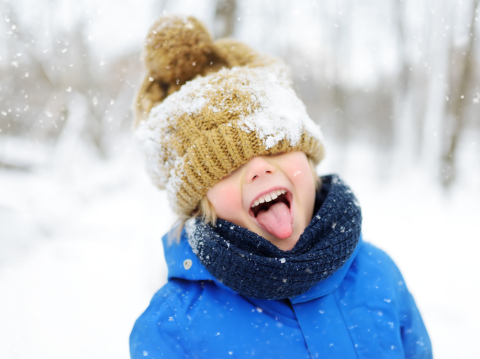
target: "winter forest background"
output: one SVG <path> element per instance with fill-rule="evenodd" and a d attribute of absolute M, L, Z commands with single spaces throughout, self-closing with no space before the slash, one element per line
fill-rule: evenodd
<path fill-rule="evenodd" d="M 477 265 L 480 235 L 480 12 L 478 0 L 300 0 L 296 1 L 276 0 L 159 0 L 125 1 L 101 0 L 0 0 L 0 339 L 1 358 L 128 358 L 128 336 L 135 319 L 146 307 L 152 295 L 167 279 L 160 238 L 175 220 L 166 204 L 166 196 L 150 184 L 132 138 L 132 99 L 142 73 L 140 58 L 143 39 L 150 25 L 163 11 L 194 15 L 204 22 L 216 38 L 230 36 L 284 59 L 291 66 L 296 90 L 305 103 L 312 118 L 321 125 L 327 142 L 327 158 L 318 168 L 319 173 L 339 172 L 353 188 L 363 207 L 365 238 L 388 252 L 399 266 L 423 316 L 433 343 L 436 358 L 479 358 L 480 350 L 476 342 L 480 336 L 480 271 Z"/>

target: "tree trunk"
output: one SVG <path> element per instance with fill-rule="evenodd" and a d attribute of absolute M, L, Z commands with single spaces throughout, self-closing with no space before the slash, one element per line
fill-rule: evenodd
<path fill-rule="evenodd" d="M 441 165 L 442 143 L 442 132 L 446 108 L 445 103 L 447 94 L 448 78 L 448 44 L 450 37 L 442 20 L 449 13 L 450 5 L 449 0 L 443 0 L 435 3 L 436 7 L 432 20 L 431 36 L 429 40 L 432 47 L 430 55 L 431 57 L 431 69 L 429 72 L 429 79 L 428 90 L 426 98 L 426 104 L 422 135 L 422 164 L 426 169 L 428 174 L 434 176 L 435 183 L 439 180 L 438 176 Z"/>
<path fill-rule="evenodd" d="M 443 156 L 444 174 L 442 182 L 445 187 L 449 187 L 455 180 L 456 174 L 456 156 L 459 142 L 465 122 L 464 114 L 465 102 L 469 88 L 469 84 L 474 72 L 474 63 L 473 59 L 474 55 L 475 31 L 476 19 L 479 2 L 479 0 L 474 0 L 472 15 L 470 26 L 470 35 L 464 58 L 456 92 L 452 95 L 452 103 L 449 109 L 449 116 L 454 122 L 448 149 Z"/>
<path fill-rule="evenodd" d="M 217 0 L 216 7 L 216 13 L 215 17 L 216 23 L 215 30 L 215 37 L 218 38 L 231 37 L 234 33 L 236 18 L 235 20 L 236 6 L 236 0 Z"/>
<path fill-rule="evenodd" d="M 416 121 L 414 110 L 414 102 L 415 96 L 413 92 L 414 88 L 412 85 L 413 80 L 411 72 L 411 66 L 407 52 L 407 44 L 405 24 L 405 3 L 400 0 L 396 0 L 395 12 L 398 43 L 399 63 L 399 70 L 396 81 L 396 84 L 392 91 L 393 101 L 393 131 L 394 145 L 393 152 L 395 156 L 395 161 L 397 173 L 402 173 L 408 168 L 415 159 L 416 150 L 418 149 L 418 130 L 415 125 Z"/>

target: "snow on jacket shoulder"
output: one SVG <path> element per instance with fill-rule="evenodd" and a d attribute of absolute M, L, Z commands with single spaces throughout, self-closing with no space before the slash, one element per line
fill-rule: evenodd
<path fill-rule="evenodd" d="M 132 359 L 189 358 L 333 358 L 432 358 L 431 344 L 420 314 L 399 270 L 390 258 L 382 251 L 370 244 L 360 241 L 353 255 L 338 271 L 303 294 L 283 301 L 255 299 L 241 296 L 213 278 L 194 255 L 183 233 L 180 243 L 168 244 L 164 236 L 165 254 L 169 271 L 169 282 L 155 294 L 149 306 L 136 322 L 130 337 L 130 351 Z"/>

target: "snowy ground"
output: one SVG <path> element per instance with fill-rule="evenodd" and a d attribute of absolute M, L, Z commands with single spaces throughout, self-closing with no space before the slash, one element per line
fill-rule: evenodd
<path fill-rule="evenodd" d="M 57 159 L 53 165 L 48 162 L 51 152 L 44 153 L 47 164 L 34 172 L 0 170 L 0 339 L 0 357 L 5 359 L 22 358 L 50 359 L 61 358 L 128 358 L 128 337 L 135 319 L 146 307 L 152 295 L 167 279 L 160 238 L 174 221 L 163 194 L 150 184 L 137 153 L 125 141 L 121 144 L 124 150 L 113 159 L 105 163 L 83 149 Z M 402 271 L 422 313 L 433 343 L 436 358 L 479 358 L 480 352 L 475 340 L 480 336 L 480 283 L 476 261 L 480 247 L 480 188 L 457 188 L 448 196 L 442 195 L 439 189 L 417 171 L 408 171 L 387 182 L 374 180 L 376 157 L 362 147 L 355 147 L 343 158 L 341 168 L 334 163 L 339 159 L 331 156 L 319 170 L 323 173 L 339 169 L 359 198 L 363 208 L 365 238 L 379 246 L 392 256 Z M 7 156 L 21 147 L 12 142 L 2 142 L 0 146 L 0 155 Z M 32 147 L 29 152 L 40 153 L 40 149 Z"/>

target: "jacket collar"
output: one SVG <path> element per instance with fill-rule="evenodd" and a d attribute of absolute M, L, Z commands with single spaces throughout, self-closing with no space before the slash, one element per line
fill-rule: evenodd
<path fill-rule="evenodd" d="M 174 239 L 169 241 L 168 234 L 162 238 L 165 256 L 168 269 L 168 279 L 178 278 L 193 281 L 202 281 L 209 280 L 213 281 L 220 287 L 225 290 L 235 293 L 236 292 L 215 279 L 201 263 L 190 247 L 185 230 L 183 230 L 181 236 L 180 241 L 177 243 Z M 344 265 L 328 278 L 318 283 L 306 292 L 294 297 L 290 298 L 291 302 L 294 304 L 305 302 L 324 296 L 336 290 L 340 285 L 347 273 L 361 247 L 363 242 L 361 234 L 359 241 L 351 257 L 346 261 Z"/>

